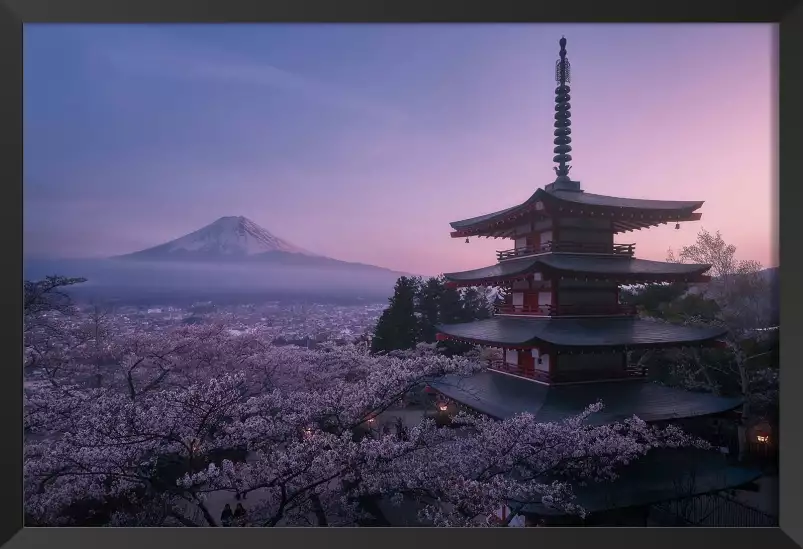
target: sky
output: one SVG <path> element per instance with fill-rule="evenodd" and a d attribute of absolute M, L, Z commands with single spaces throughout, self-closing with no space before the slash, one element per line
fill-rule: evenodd
<path fill-rule="evenodd" d="M 513 247 L 510 240 L 451 239 L 449 223 L 516 205 L 554 179 L 552 131 L 558 39 L 565 35 L 572 69 L 572 176 L 590 193 L 637 198 L 704 201 L 702 221 L 617 235 L 617 243 L 636 243 L 637 257 L 664 261 L 669 250 L 693 243 L 698 230 L 718 231 L 737 248 L 737 257 L 778 265 L 775 213 L 775 27 L 763 24 L 354 24 L 106 25 L 26 24 L 24 30 L 24 247 L 28 257 L 102 257 L 137 251 L 183 235 L 226 215 L 243 215 L 295 245 L 327 256 L 428 275 L 494 264 L 495 250 Z"/>

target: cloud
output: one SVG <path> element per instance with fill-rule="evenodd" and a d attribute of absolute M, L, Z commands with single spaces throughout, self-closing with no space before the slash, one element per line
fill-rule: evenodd
<path fill-rule="evenodd" d="M 131 46 L 114 47 L 96 52 L 119 72 L 140 74 L 154 76 L 270 88 L 298 95 L 312 102 L 335 108 L 347 110 L 359 115 L 368 116 L 388 123 L 398 123 L 406 119 L 406 115 L 399 109 L 367 97 L 362 96 L 359 92 L 332 84 L 318 79 L 279 68 L 268 63 L 245 59 L 203 46 L 196 47 L 185 44 L 178 45 L 164 42 L 160 45 L 155 41 L 146 46 L 140 42 Z"/>

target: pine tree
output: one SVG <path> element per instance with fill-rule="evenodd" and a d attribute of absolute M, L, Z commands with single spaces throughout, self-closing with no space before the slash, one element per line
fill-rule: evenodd
<path fill-rule="evenodd" d="M 383 312 L 377 324 L 372 342 L 372 352 L 388 352 L 394 350 L 412 349 L 420 340 L 420 324 L 416 314 L 415 302 L 421 280 L 413 277 L 400 277 L 395 285 L 394 294 L 389 300 L 389 305 Z"/>
<path fill-rule="evenodd" d="M 441 298 L 445 289 L 445 284 L 442 277 L 430 277 L 419 286 L 419 290 L 417 298 L 417 312 L 419 313 L 420 333 L 421 341 L 428 343 L 432 343 L 436 341 L 437 326 L 440 321 L 440 312 Z"/>

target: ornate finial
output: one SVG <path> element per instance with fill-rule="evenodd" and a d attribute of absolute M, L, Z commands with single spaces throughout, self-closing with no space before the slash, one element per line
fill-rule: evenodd
<path fill-rule="evenodd" d="M 567 84 L 570 80 L 570 63 L 566 56 L 566 40 L 563 36 L 559 42 L 561 48 L 559 53 L 560 58 L 556 63 L 556 82 L 559 84 L 555 91 L 556 95 L 554 143 L 555 144 L 553 162 L 560 164 L 554 168 L 559 180 L 568 180 L 568 176 L 571 166 L 567 164 L 572 158 L 569 153 L 572 149 L 570 145 L 571 141 L 570 116 L 570 88 Z"/>

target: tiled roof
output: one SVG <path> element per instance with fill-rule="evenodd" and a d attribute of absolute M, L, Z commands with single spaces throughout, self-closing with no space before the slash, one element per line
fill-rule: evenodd
<path fill-rule="evenodd" d="M 726 333 L 726 329 L 715 327 L 682 326 L 655 320 L 604 317 L 584 318 L 517 318 L 498 316 L 468 323 L 441 325 L 437 330 L 446 335 L 483 344 L 492 344 L 534 346 L 544 343 L 560 347 L 646 347 L 664 345 L 700 344 L 720 337 Z"/>
<path fill-rule="evenodd" d="M 504 419 L 520 413 L 532 413 L 539 421 L 548 422 L 560 421 L 579 414 L 589 405 L 602 401 L 604 409 L 590 418 L 591 424 L 608 424 L 635 416 L 649 422 L 717 414 L 736 408 L 742 401 L 738 398 L 729 398 L 663 386 L 643 380 L 632 380 L 556 385 L 550 386 L 491 371 L 484 371 L 469 377 L 448 376 L 430 385 L 446 396 L 479 412 L 498 419 Z"/>
<path fill-rule="evenodd" d="M 447 280 L 457 282 L 477 281 L 495 278 L 503 279 L 528 274 L 545 268 L 570 273 L 606 276 L 616 276 L 637 278 L 650 278 L 694 276 L 700 275 L 709 269 L 711 265 L 662 262 L 624 257 L 588 254 L 548 253 L 524 258 L 506 260 L 484 268 L 443 274 Z"/>
<path fill-rule="evenodd" d="M 539 200 L 550 201 L 557 203 L 577 204 L 590 206 L 631 210 L 665 212 L 691 213 L 703 205 L 704 201 L 675 201 L 640 199 L 606 196 L 577 191 L 559 190 L 547 191 L 539 188 L 530 198 L 520 204 L 494 212 L 475 217 L 452 222 L 450 224 L 454 230 L 466 229 L 483 223 L 497 220 L 528 206 Z"/>

